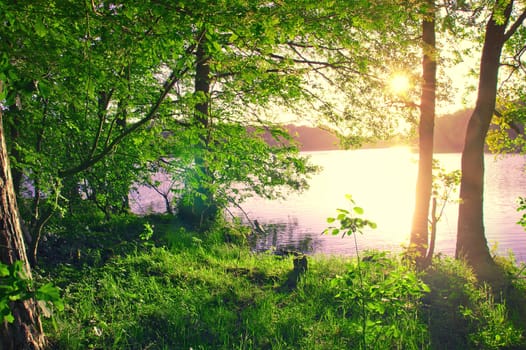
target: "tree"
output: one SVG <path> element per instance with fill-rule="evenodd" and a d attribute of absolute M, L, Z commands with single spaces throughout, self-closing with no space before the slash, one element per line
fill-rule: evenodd
<path fill-rule="evenodd" d="M 484 169 L 484 146 L 487 133 L 495 110 L 499 69 L 501 62 L 501 55 L 505 44 L 521 26 L 526 16 L 526 10 L 519 12 L 514 22 L 510 23 L 514 15 L 514 1 L 497 1 L 492 5 L 490 17 L 486 24 L 484 42 L 481 57 L 477 99 L 474 109 L 468 124 L 462 156 L 462 176 L 461 180 L 459 214 L 456 250 L 456 258 L 465 258 L 470 265 L 474 267 L 476 271 L 482 279 L 491 278 L 495 271 L 493 260 L 490 255 L 485 236 L 483 217 Z"/>
<path fill-rule="evenodd" d="M 418 265 L 421 265 L 425 260 L 428 243 L 429 212 L 432 188 L 433 151 L 435 107 L 436 86 L 437 58 L 435 32 L 435 7 L 434 0 L 428 0 L 425 5 L 426 11 L 422 20 L 423 57 L 422 64 L 422 73 L 423 81 L 421 89 L 420 116 L 420 120 L 418 125 L 419 145 L 419 156 L 415 207 L 411 231 L 410 246 L 410 250 L 414 253 Z"/>
<path fill-rule="evenodd" d="M 11 16 L 6 17 L 7 24 L 1 34 L 5 52 L 9 52 L 10 78 L 5 104 L 9 107 L 5 112 L 6 138 L 18 184 L 17 188 L 25 223 L 31 232 L 32 258 L 36 261 L 36 253 L 43 226 L 58 208 L 78 202 L 80 184 L 86 185 L 87 198 L 106 211 L 108 207 L 115 207 L 127 191 L 118 185 L 119 193 L 107 193 L 117 187 L 114 179 L 129 186 L 138 175 L 132 166 L 158 155 L 148 152 L 165 125 L 153 125 L 153 120 L 167 115 L 167 96 L 177 82 L 184 74 L 184 48 L 181 41 L 160 42 L 158 32 L 167 32 L 178 19 L 175 12 L 170 18 L 152 8 L 130 2 L 126 7 L 121 4 L 101 4 L 58 1 L 42 3 L 13 3 L 8 5 Z M 171 67 L 171 74 L 161 77 L 154 76 L 166 64 L 156 47 L 183 57 Z M 60 195 L 65 185 L 70 187 L 64 193 L 73 196 L 71 201 L 64 201 Z M 11 30 L 16 20 L 24 32 Z M 30 185 L 30 191 L 24 192 L 23 184 Z M 177 120 L 170 120 L 171 125 L 177 125 Z M 104 161 L 107 156 L 112 156 L 111 160 Z"/>
<path fill-rule="evenodd" d="M 412 4 L 385 1 L 357 3 L 352 9 L 340 2 L 301 1 L 268 3 L 242 0 L 214 3 L 203 1 L 182 1 L 176 4 L 169 1 L 79 2 L 65 0 L 52 2 L 13 3 L 9 5 L 15 18 L 25 18 L 26 36 L 12 30 L 1 36 L 11 57 L 13 83 L 8 90 L 5 130 L 25 224 L 31 229 L 33 259 L 45 224 L 58 208 L 67 208 L 69 214 L 79 210 L 81 201 L 90 202 L 109 216 L 122 206 L 127 187 L 144 177 L 148 163 L 169 158 L 176 177 L 181 176 L 188 190 L 224 206 L 233 201 L 241 201 L 251 195 L 276 196 L 283 190 L 300 190 L 306 186 L 306 175 L 314 169 L 289 141 L 275 117 L 277 107 L 285 106 L 302 118 L 308 113 L 320 118 L 318 124 L 339 123 L 349 139 L 364 135 L 374 138 L 385 137 L 395 129 L 374 88 L 382 85 L 382 79 L 370 79 L 373 75 L 386 76 L 385 58 L 399 55 L 407 62 L 409 54 L 400 52 L 398 38 L 405 30 L 400 25 L 412 9 Z M 262 145 L 260 138 L 267 131 L 276 139 L 274 146 Z M 29 198 L 22 196 L 24 182 L 32 186 Z M 340 93 L 332 102 L 327 85 Z M 365 15 L 373 10 L 377 16 L 373 19 Z M 228 165 L 240 164 L 240 170 Z"/>
<path fill-rule="evenodd" d="M 3 112 L 0 107 L 0 227 L 0 262 L 7 265 L 11 265 L 21 260 L 25 277 L 31 279 L 31 271 L 27 257 L 17 204 L 4 135 L 3 124 Z M 34 299 L 13 301 L 11 305 L 11 312 L 14 317 L 13 323 L 3 322 L 0 337 L 0 347 L 5 350 L 26 349 L 44 349 L 46 342 L 39 316 L 37 305 Z M 3 91 L 3 81 L 0 80 L 0 97 Z"/>

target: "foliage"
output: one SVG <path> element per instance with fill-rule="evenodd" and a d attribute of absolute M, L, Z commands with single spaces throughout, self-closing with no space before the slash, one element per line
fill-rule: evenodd
<path fill-rule="evenodd" d="M 154 232 L 153 227 L 150 223 L 146 222 L 144 225 L 144 229 L 142 233 L 139 236 L 141 240 L 146 241 L 150 240 L 153 236 Z"/>
<path fill-rule="evenodd" d="M 366 338 L 361 348 L 381 348 L 388 344 L 396 344 L 397 349 L 404 347 L 404 337 L 411 335 L 417 339 L 426 337 L 426 328 L 418 319 L 418 310 L 423 296 L 430 291 L 429 287 L 419 279 L 416 273 L 410 266 L 389 257 L 384 253 L 373 252 L 366 255 L 363 259 L 367 265 L 362 270 L 356 262 L 350 265 L 347 272 L 342 276 L 338 276 L 333 280 L 331 285 L 337 294 L 335 296 L 336 300 L 346 312 L 350 314 L 354 312 L 363 313 L 364 321 L 357 325 L 356 332 Z M 363 306 L 363 310 L 359 309 Z"/>
<path fill-rule="evenodd" d="M 395 344 L 397 348 L 402 346 L 404 336 L 410 334 L 418 338 L 426 332 L 415 313 L 420 298 L 429 290 L 427 286 L 419 280 L 415 272 L 400 262 L 396 263 L 388 258 L 384 253 L 372 253 L 361 259 L 359 254 L 355 236 L 354 236 L 357 259 L 355 263 L 351 265 L 344 276 L 337 276 L 331 283 L 336 293 L 335 298 L 342 303 L 342 308 L 349 313 L 355 313 L 359 315 L 356 331 L 360 340 L 360 348 L 364 349 L 381 347 L 385 344 Z M 328 223 L 339 222 L 339 227 L 330 227 L 323 232 L 335 235 L 342 232 L 342 236 L 360 234 L 365 227 L 376 228 L 376 224 L 366 219 L 363 219 L 355 215 L 362 215 L 364 211 L 361 207 L 356 206 L 352 196 L 346 195 L 352 207 L 352 213 L 344 209 L 337 209 L 339 215 L 335 218 L 327 218 Z M 403 324 L 395 321 L 401 319 L 407 320 Z M 367 265 L 363 267 L 365 261 Z"/>
<path fill-rule="evenodd" d="M 0 97 L 5 114 L 7 139 L 23 217 L 31 234 L 35 253 L 42 234 L 52 234 L 53 215 L 70 222 L 96 207 L 107 221 L 128 211 L 128 192 L 141 183 L 159 190 L 162 184 L 155 180 L 156 172 L 166 173 L 170 187 L 158 192 L 165 199 L 167 211 L 175 213 L 172 204 L 199 199 L 221 209 L 255 195 L 267 198 L 279 198 L 288 191 L 300 191 L 306 188 L 309 175 L 316 171 L 281 127 L 283 113 L 316 125 L 339 123 L 339 133 L 349 140 L 386 138 L 397 129 L 396 108 L 386 109 L 383 78 L 392 72 L 387 60 L 396 60 L 398 68 L 408 67 L 415 60 L 411 50 L 404 50 L 414 19 L 408 14 L 417 9 L 416 5 L 398 1 L 356 2 L 350 9 L 345 3 L 308 0 L 267 4 L 250 0 L 207 3 L 185 0 L 174 4 L 165 1 L 79 2 L 66 0 L 4 3 L 0 5 L 0 13 L 5 14 L 5 25 L 0 30 L 2 61 L 0 80 L 7 82 L 6 96 Z M 199 91 L 195 78 L 198 65 L 204 61 L 208 64 L 210 91 Z M 205 123 L 198 123 L 201 117 L 195 110 L 206 103 L 209 108 Z M 376 18 L 367 16 L 373 10 Z M 89 229 L 82 234 L 95 234 Z"/>
<path fill-rule="evenodd" d="M 326 234 L 330 232 L 333 236 L 334 235 L 342 234 L 342 238 L 346 235 L 352 235 L 358 233 L 362 233 L 362 230 L 367 227 L 374 229 L 377 227 L 375 223 L 368 220 L 360 217 L 364 212 L 363 208 L 357 206 L 351 195 L 346 195 L 346 199 L 349 201 L 352 208 L 352 212 L 348 210 L 340 208 L 337 209 L 338 215 L 337 217 L 333 217 L 327 218 L 327 223 L 333 223 L 338 220 L 339 224 L 339 227 L 330 227 L 323 231 Z"/>
<path fill-rule="evenodd" d="M 26 278 L 23 269 L 23 261 L 17 260 L 14 264 L 10 265 L 0 264 L 0 319 L 6 322 L 12 323 L 14 319 L 10 309 L 10 304 L 14 302 L 21 302 L 30 299 L 35 299 L 44 312 L 44 315 L 51 316 L 48 306 L 53 305 L 60 311 L 64 311 L 64 306 L 63 301 L 60 297 L 59 291 L 50 281 L 34 290 L 33 285 L 33 281 Z"/>
<path fill-rule="evenodd" d="M 108 217 L 126 209 L 126 195 L 133 184 L 151 176 L 148 165 L 170 157 L 172 165 L 166 168 L 175 179 L 181 178 L 190 192 L 200 188 L 194 182 L 204 183 L 223 206 L 225 199 L 238 201 L 253 193 L 273 198 L 280 190 L 274 190 L 274 186 L 298 190 L 305 187 L 305 177 L 312 169 L 290 144 L 267 147 L 256 136 L 246 132 L 245 126 L 249 125 L 283 135 L 267 112 L 279 104 L 293 105 L 301 100 L 316 100 L 308 90 L 307 71 L 344 67 L 347 56 L 330 57 L 313 69 L 313 57 L 336 54 L 322 48 L 321 41 L 332 42 L 327 38 L 314 38 L 309 34 L 321 28 L 329 35 L 336 24 L 322 19 L 338 13 L 340 5 L 326 4 L 321 14 L 313 2 L 266 7 L 254 2 L 239 1 L 205 6 L 189 1 L 177 4 L 136 2 L 114 3 L 56 1 L 49 3 L 20 3 L 4 4 L 8 25 L 0 32 L 5 47 L 8 93 L 4 102 L 8 141 L 20 195 L 25 182 L 31 190 L 24 194 L 38 198 L 27 202 L 23 212 L 30 229 L 37 226 L 39 219 L 53 214 L 58 206 L 70 209 L 62 214 L 77 210 L 79 200 L 90 200 Z M 214 87 L 209 96 L 195 95 L 193 78 L 197 61 L 195 47 L 202 43 L 205 47 L 211 70 L 210 79 Z M 195 124 L 192 116 L 197 105 L 209 98 L 213 102 L 207 129 Z M 205 158 L 213 172 L 204 176 L 192 161 L 200 157 Z M 234 183 L 242 181 L 244 187 L 241 194 L 226 193 Z M 350 17 L 360 15 L 358 10 L 354 14 L 340 15 L 340 26 L 350 26 Z M 245 165 L 238 170 L 224 163 L 246 159 Z M 24 28 L 27 35 L 20 35 L 14 25 Z M 207 148 L 194 147 L 205 140 Z M 281 34 L 274 31 L 279 22 Z"/>
<path fill-rule="evenodd" d="M 524 93 L 524 88 L 518 86 L 511 96 L 507 96 L 506 92 L 503 92 L 499 102 L 498 110 L 492 121 L 493 127 L 488 131 L 487 143 L 490 150 L 495 153 L 524 153 L 526 150 L 526 140 L 524 134 L 524 124 L 526 120 L 526 110 L 520 100 Z"/>

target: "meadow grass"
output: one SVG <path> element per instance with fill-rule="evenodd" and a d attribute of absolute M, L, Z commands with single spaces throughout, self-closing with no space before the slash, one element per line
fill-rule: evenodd
<path fill-rule="evenodd" d="M 293 269 L 293 256 L 278 256 L 272 252 L 254 253 L 246 245 L 223 242 L 244 235 L 238 228 L 216 229 L 207 235 L 198 235 L 183 229 L 157 223 L 154 227 L 155 234 L 163 237 L 164 245 L 137 244 L 136 249 L 99 263 L 61 264 L 46 268 L 47 277 L 60 287 L 66 306 L 64 311 L 45 321 L 45 329 L 54 348 L 59 349 L 468 349 L 494 349 L 524 345 L 521 324 L 524 320 L 521 313 L 510 313 L 505 291 L 496 297 L 489 286 L 479 285 L 469 268 L 458 261 L 445 257 L 437 259 L 429 270 L 417 273 L 402 257 L 383 252 L 363 252 L 361 260 L 345 257 L 309 256 L 307 270 L 293 287 L 287 284 Z M 509 272 L 510 287 L 518 305 L 526 290 L 517 266 L 504 259 L 502 264 Z"/>

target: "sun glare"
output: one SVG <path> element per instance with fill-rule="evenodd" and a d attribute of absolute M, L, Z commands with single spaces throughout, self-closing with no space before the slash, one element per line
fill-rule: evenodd
<path fill-rule="evenodd" d="M 392 76 L 389 82 L 389 88 L 391 92 L 397 95 L 402 95 L 408 92 L 408 91 L 410 87 L 410 81 L 408 76 L 400 73 L 399 73 Z"/>

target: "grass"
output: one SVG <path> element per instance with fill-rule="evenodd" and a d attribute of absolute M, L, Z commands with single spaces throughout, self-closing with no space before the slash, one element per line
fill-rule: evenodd
<path fill-rule="evenodd" d="M 42 278 L 51 280 L 61 288 L 67 309 L 44 322 L 45 328 L 54 349 L 398 349 L 498 349 L 524 346 L 523 335 L 524 320 L 521 312 L 511 312 L 508 300 L 519 305 L 524 298 L 526 288 L 516 265 L 504 259 L 500 264 L 509 272 L 510 289 L 496 296 L 488 286 L 478 284 L 469 268 L 451 258 L 436 259 L 431 269 L 418 274 L 399 257 L 382 252 L 366 252 L 359 263 L 355 258 L 308 256 L 308 268 L 294 287 L 288 287 L 287 282 L 293 268 L 293 257 L 281 257 L 271 253 L 252 253 L 246 246 L 223 241 L 243 241 L 244 231 L 236 228 L 217 228 L 207 235 L 199 236 L 161 219 L 152 225 L 155 237 L 162 237 L 165 244 L 155 246 L 150 242 L 128 242 L 131 248 L 106 260 L 85 257 L 85 261 L 57 263 L 41 271 Z"/>

